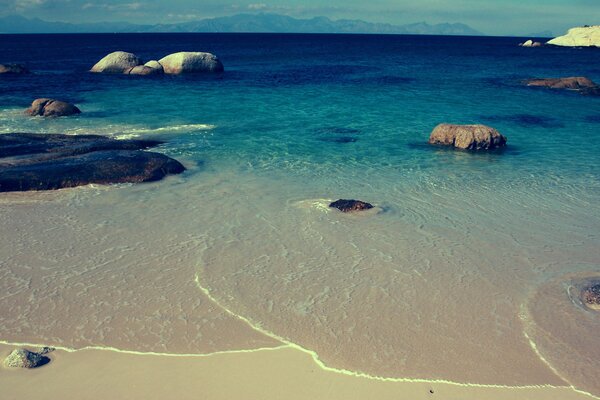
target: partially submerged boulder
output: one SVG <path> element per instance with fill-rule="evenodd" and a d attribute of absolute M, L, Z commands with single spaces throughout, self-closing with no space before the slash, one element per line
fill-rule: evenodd
<path fill-rule="evenodd" d="M 430 136 L 429 143 L 435 145 L 443 145 L 461 149 L 474 150 L 489 150 L 506 146 L 507 138 L 501 134 L 495 129 L 488 126 L 479 124 L 473 125 L 459 125 L 443 123 L 435 127 Z"/>
<path fill-rule="evenodd" d="M 371 209 L 373 208 L 373 205 L 359 200 L 345 199 L 340 199 L 329 204 L 329 208 L 336 208 L 341 211 L 346 213 L 351 212 L 361 211 Z"/>
<path fill-rule="evenodd" d="M 163 69 L 153 68 L 149 67 L 145 65 L 140 65 L 135 67 L 128 69 L 124 71 L 125 74 L 134 75 L 160 75 L 164 73 Z"/>
<path fill-rule="evenodd" d="M 80 109 L 74 105 L 70 103 L 59 100 L 44 98 L 34 100 L 31 106 L 25 111 L 28 115 L 32 116 L 55 117 L 67 116 L 81 113 Z"/>
<path fill-rule="evenodd" d="M 24 65 L 18 64 L 0 64 L 0 74 L 25 74 L 29 73 L 29 71 Z"/>
<path fill-rule="evenodd" d="M 127 70 L 142 64 L 141 60 L 135 54 L 121 51 L 117 51 L 107 55 L 95 64 L 89 71 L 99 73 L 123 73 Z"/>
<path fill-rule="evenodd" d="M 545 87 L 555 89 L 569 89 L 578 90 L 590 88 L 597 87 L 597 84 L 585 77 L 568 77 L 564 78 L 553 78 L 531 79 L 526 81 L 527 86 L 534 86 Z"/>
<path fill-rule="evenodd" d="M 163 66 L 165 74 L 198 73 L 216 73 L 225 71 L 223 65 L 219 59 L 214 54 L 203 52 L 178 52 L 166 56 L 158 61 Z"/>
<path fill-rule="evenodd" d="M 29 369 L 38 367 L 43 365 L 49 362 L 49 358 L 40 353 L 32 352 L 26 349 L 14 349 L 10 354 L 4 361 L 4 365 L 9 368 L 24 368 Z"/>
<path fill-rule="evenodd" d="M 519 44 L 519 46 L 524 47 L 541 47 L 542 45 L 542 43 L 540 42 L 536 42 L 530 39 L 531 40 L 528 40 L 523 43 Z"/>
<path fill-rule="evenodd" d="M 600 25 L 591 26 L 577 27 L 569 29 L 566 35 L 560 36 L 550 40 L 547 44 L 558 46 L 577 47 L 600 47 Z"/>
<path fill-rule="evenodd" d="M 0 192 L 14 191 L 49 190 L 86 185 L 92 183 L 102 184 L 119 183 L 135 183 L 159 180 L 170 174 L 178 174 L 186 169 L 177 161 L 165 155 L 141 150 L 159 144 L 157 141 L 133 140 L 118 140 L 96 135 L 61 135 L 16 133 L 0 135 Z"/>
<path fill-rule="evenodd" d="M 538 87 L 543 87 L 553 89 L 558 89 L 573 90 L 585 95 L 592 95 L 596 96 L 600 95 L 600 86 L 589 79 L 585 77 L 567 77 L 565 78 L 554 78 L 532 79 L 525 81 L 527 86 Z"/>

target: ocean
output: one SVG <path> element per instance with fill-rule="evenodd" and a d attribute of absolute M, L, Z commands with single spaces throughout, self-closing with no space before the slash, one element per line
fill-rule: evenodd
<path fill-rule="evenodd" d="M 441 380 L 472 384 L 513 386 L 566 385 L 600 396 L 600 314 L 585 308 L 577 299 L 577 289 L 600 274 L 600 98 L 571 92 L 528 88 L 521 83 L 527 78 L 581 76 L 600 82 L 600 53 L 597 49 L 519 48 L 520 38 L 369 35 L 213 34 L 93 34 L 87 35 L 0 35 L 0 62 L 25 63 L 34 74 L 0 78 L 0 132 L 83 133 L 165 140 L 156 150 L 180 160 L 189 170 L 159 182 L 137 185 L 91 186 L 48 193 L 0 194 L 0 340 L 79 348 L 89 346 L 166 354 L 193 354 L 292 345 L 312 355 L 324 367 L 353 374 L 390 379 Z M 223 75 L 137 76 L 92 74 L 87 71 L 103 56 L 115 50 L 131 51 L 146 61 L 179 51 L 206 51 L 216 54 L 226 67 Z M 430 131 L 441 122 L 490 125 L 509 138 L 506 150 L 491 152 L 455 151 L 427 145 Z M 47 119 L 25 117 L 22 111 L 39 96 L 74 102 L 84 113 L 75 117 Z M 350 197 L 375 204 L 375 211 L 349 216 L 327 208 L 329 201 Z"/>

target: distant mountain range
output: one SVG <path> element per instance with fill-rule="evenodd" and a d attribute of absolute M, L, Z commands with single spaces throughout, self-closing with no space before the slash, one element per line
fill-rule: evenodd
<path fill-rule="evenodd" d="M 141 25 L 125 22 L 85 23 L 79 24 L 46 21 L 36 18 L 30 19 L 17 15 L 0 17 L 0 33 L 109 33 L 120 32 L 124 33 L 141 32 L 249 32 L 272 33 L 354 33 L 377 34 L 414 34 L 437 35 L 484 35 L 467 25 L 459 23 L 446 23 L 430 25 L 424 22 L 406 25 L 397 25 L 378 23 L 372 23 L 360 20 L 332 20 L 326 17 L 316 17 L 309 19 L 299 19 L 283 15 L 262 13 L 260 14 L 241 14 L 225 17 L 205 19 L 190 22 L 171 24 Z"/>

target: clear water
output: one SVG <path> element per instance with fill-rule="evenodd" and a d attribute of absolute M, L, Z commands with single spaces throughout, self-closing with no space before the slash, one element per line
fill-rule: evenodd
<path fill-rule="evenodd" d="M 0 38 L 0 54 L 8 61 L 26 63 L 36 74 L 0 79 L 0 132 L 99 133 L 123 137 L 149 137 L 167 140 L 158 150 L 183 161 L 190 168 L 185 174 L 151 185 L 75 189 L 54 194 L 3 195 L 0 218 L 7 233 L 0 241 L 3 258 L 0 338 L 37 340 L 74 346 L 99 345 L 139 350 L 187 353 L 278 345 L 266 332 L 315 352 L 327 366 L 375 375 L 504 385 L 565 384 L 600 395 L 599 360 L 591 352 L 600 347 L 600 314 L 575 305 L 565 288 L 574 280 L 600 276 L 600 187 L 600 98 L 528 88 L 520 82 L 531 77 L 585 76 L 600 82 L 600 52 L 588 49 L 520 48 L 516 38 L 332 35 L 145 34 L 141 35 L 5 35 Z M 219 55 L 227 70 L 222 76 L 137 77 L 96 75 L 85 72 L 99 59 L 113 50 L 132 51 L 148 61 L 182 49 L 209 51 Z M 494 153 L 467 153 L 426 146 L 430 131 L 440 122 L 489 124 L 508 137 L 508 149 Z M 74 101 L 84 112 L 79 117 L 48 120 L 24 117 L 21 112 L 36 96 Z M 326 209 L 327 199 L 357 198 L 376 204 L 382 212 L 350 217 Z M 251 321 L 263 334 L 225 313 L 222 307 Z"/>

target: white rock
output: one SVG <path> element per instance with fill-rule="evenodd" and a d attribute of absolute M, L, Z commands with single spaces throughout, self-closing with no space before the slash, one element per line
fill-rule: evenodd
<path fill-rule="evenodd" d="M 524 42 L 525 43 L 520 44 L 520 46 L 525 47 L 531 47 L 533 46 L 533 42 L 531 39 Z"/>
<path fill-rule="evenodd" d="M 91 72 L 106 73 L 122 73 L 126 70 L 142 64 L 141 60 L 134 54 L 121 51 L 117 51 L 107 55 L 92 67 Z"/>
<path fill-rule="evenodd" d="M 168 74 L 194 73 L 203 72 L 223 72 L 224 68 L 220 60 L 214 55 L 210 53 L 200 52 L 177 52 L 169 55 L 159 60 L 159 62 L 163 67 L 165 73 Z"/>
<path fill-rule="evenodd" d="M 156 60 L 152 60 L 145 63 L 144 66 L 157 70 L 164 72 L 163 66 L 157 61 Z"/>
<path fill-rule="evenodd" d="M 586 47 L 589 47 L 593 46 L 600 47 L 600 25 L 579 27 L 570 29 L 566 35 L 555 38 L 547 42 L 549 44 L 559 46 Z"/>

